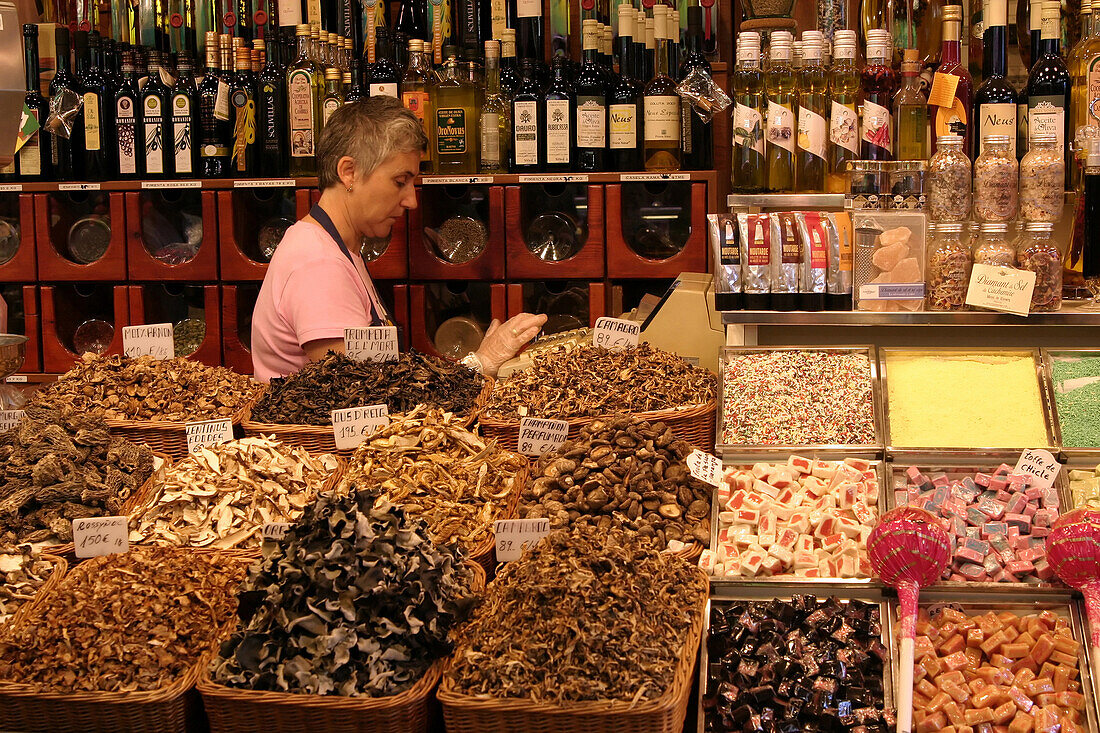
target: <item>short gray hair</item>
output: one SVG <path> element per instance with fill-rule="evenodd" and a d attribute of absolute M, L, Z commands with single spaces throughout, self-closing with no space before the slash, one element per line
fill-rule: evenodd
<path fill-rule="evenodd" d="M 394 154 L 426 151 L 428 142 L 421 121 L 396 98 L 385 96 L 375 96 L 345 105 L 335 111 L 325 125 L 319 138 L 316 160 L 319 179 L 319 187 L 322 191 L 340 183 L 337 167 L 340 159 L 345 156 L 352 157 L 360 169 L 368 176 L 384 161 Z"/>

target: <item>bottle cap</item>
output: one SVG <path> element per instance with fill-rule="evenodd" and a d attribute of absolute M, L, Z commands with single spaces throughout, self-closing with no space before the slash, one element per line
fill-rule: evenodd
<path fill-rule="evenodd" d="M 421 53 L 423 52 L 423 41 L 420 39 L 410 39 L 408 42 L 408 49 L 410 54 Z"/>
<path fill-rule="evenodd" d="M 984 233 L 992 233 L 1007 232 L 1008 224 L 1007 222 L 982 222 L 980 225 L 980 231 Z"/>
<path fill-rule="evenodd" d="M 961 5 L 945 5 L 942 10 L 942 18 L 946 21 L 956 21 L 961 22 L 963 17 L 963 9 Z"/>
<path fill-rule="evenodd" d="M 1006 135 L 988 135 L 983 138 L 983 142 L 988 145 L 990 144 L 995 145 L 1009 144 L 1011 142 L 1011 138 Z"/>
<path fill-rule="evenodd" d="M 1055 224 L 1051 222 L 1027 222 L 1024 227 L 1025 231 L 1040 232 L 1053 232 Z"/>
<path fill-rule="evenodd" d="M 949 222 L 947 223 L 938 223 L 936 226 L 936 231 L 940 233 L 961 233 L 965 227 L 964 223 L 958 222 Z"/>
<path fill-rule="evenodd" d="M 962 136 L 953 134 L 941 135 L 936 138 L 938 145 L 962 145 L 964 140 Z"/>
<path fill-rule="evenodd" d="M 486 58 L 499 58 L 500 52 L 500 43 L 496 40 L 486 40 L 484 43 L 484 54 Z"/>
<path fill-rule="evenodd" d="M 1035 133 L 1030 136 L 1030 141 L 1033 143 L 1052 144 L 1057 142 L 1057 136 L 1052 133 L 1044 133 L 1046 134 Z"/>
<path fill-rule="evenodd" d="M 834 46 L 845 44 L 849 44 L 856 45 L 857 41 L 857 33 L 853 30 L 844 29 L 835 31 L 834 36 Z"/>
<path fill-rule="evenodd" d="M 335 80 L 339 81 L 342 77 L 342 72 L 338 69 L 334 67 L 330 67 L 325 70 L 325 80 Z"/>
<path fill-rule="evenodd" d="M 824 35 L 821 31 L 811 30 L 803 31 L 802 38 L 803 43 L 816 41 L 818 43 L 824 43 Z"/>
<path fill-rule="evenodd" d="M 310 36 L 310 28 L 309 24 L 298 24 L 296 27 L 296 36 Z M 208 38 L 215 33 L 211 31 L 207 33 Z"/>

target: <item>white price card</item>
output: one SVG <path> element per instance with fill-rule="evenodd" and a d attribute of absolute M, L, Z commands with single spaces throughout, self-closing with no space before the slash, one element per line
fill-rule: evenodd
<path fill-rule="evenodd" d="M 107 517 L 81 518 L 72 521 L 72 530 L 76 557 L 81 559 L 111 554 L 125 553 L 129 550 L 128 529 L 128 518 L 124 516 L 111 516 Z"/>
<path fill-rule="evenodd" d="M 1036 478 L 1032 485 L 1042 488 L 1051 488 L 1062 466 L 1050 452 L 1042 449 L 1025 449 L 1015 467 L 1014 473 L 1030 475 Z"/>
<path fill-rule="evenodd" d="M 291 523 L 283 522 L 269 522 L 262 525 L 261 536 L 264 541 L 282 541 L 292 525 Z"/>
<path fill-rule="evenodd" d="M 607 317 L 600 317 L 596 322 L 592 332 L 593 344 L 598 347 L 614 350 L 624 350 L 638 345 L 640 336 L 640 324 L 636 322 L 627 320 Z"/>
<path fill-rule="evenodd" d="M 193 453 L 204 447 L 208 447 L 230 441 L 234 439 L 232 419 L 221 419 L 186 423 L 185 428 L 188 453 Z"/>
<path fill-rule="evenodd" d="M 387 405 L 380 404 L 367 406 L 334 410 L 331 414 L 336 447 L 339 450 L 347 450 L 355 448 L 373 433 L 387 426 L 390 422 Z"/>
<path fill-rule="evenodd" d="M 0 433 L 6 432 L 16 427 L 22 419 L 24 415 L 24 410 L 0 410 Z"/>
<path fill-rule="evenodd" d="M 5 381 L 8 383 L 28 383 L 28 379 L 27 375 L 19 375 L 17 374 L 8 376 Z"/>
<path fill-rule="evenodd" d="M 364 361 L 396 361 L 399 357 L 397 328 L 393 326 L 380 326 L 382 327 L 344 328 L 344 343 L 346 355 L 353 359 Z"/>
<path fill-rule="evenodd" d="M 567 421 L 562 420 L 525 417 L 520 420 L 518 436 L 518 449 L 520 453 L 530 456 L 540 456 L 556 449 L 565 442 L 568 436 L 569 426 Z"/>
<path fill-rule="evenodd" d="M 701 481 L 716 486 L 720 485 L 723 475 L 723 468 L 721 460 L 711 454 L 695 449 L 688 457 L 686 461 L 692 476 Z"/>
<path fill-rule="evenodd" d="M 150 356 L 156 359 L 169 359 L 174 357 L 174 331 L 172 323 L 160 323 L 135 326 L 127 326 L 123 328 L 123 349 L 125 356 L 133 358 L 144 356 Z"/>
<path fill-rule="evenodd" d="M 523 550 L 539 541 L 550 532 L 549 518 L 535 519 L 499 520 L 494 522 L 495 544 L 496 557 L 498 562 L 508 562 L 519 559 Z"/>

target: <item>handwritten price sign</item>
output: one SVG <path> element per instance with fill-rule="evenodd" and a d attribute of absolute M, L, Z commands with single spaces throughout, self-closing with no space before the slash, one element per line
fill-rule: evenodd
<path fill-rule="evenodd" d="M 387 426 L 389 422 L 388 408 L 385 404 L 334 410 L 331 415 L 336 447 L 339 450 L 354 449 L 368 437 L 375 432 Z"/>
<path fill-rule="evenodd" d="M 123 327 L 123 349 L 125 356 L 132 358 L 143 356 L 150 356 L 156 359 L 169 359 L 174 357 L 174 331 L 172 323 L 148 324 L 147 325 Z"/>
<path fill-rule="evenodd" d="M 538 542 L 550 532 L 549 519 L 523 519 L 521 520 L 497 520 L 494 524 L 496 557 L 498 562 L 508 562 L 519 559 L 524 549 Z"/>
<path fill-rule="evenodd" d="M 234 438 L 232 422 L 230 419 L 223 419 L 186 423 L 185 428 L 188 452 L 193 453 L 204 447 L 208 447 L 233 440 Z"/>
<path fill-rule="evenodd" d="M 344 342 L 345 346 L 345 353 L 352 359 L 368 361 L 396 361 L 399 357 L 397 328 L 393 326 L 382 326 L 384 327 L 345 328 Z"/>
<path fill-rule="evenodd" d="M 692 476 L 699 480 L 717 487 L 721 482 L 723 474 L 723 468 L 721 460 L 711 454 L 695 449 L 688 457 L 686 461 Z"/>
<path fill-rule="evenodd" d="M 597 320 L 592 332 L 593 342 L 595 346 L 613 350 L 624 350 L 638 345 L 640 336 L 640 324 L 626 320 L 606 317 L 602 317 Z"/>
<path fill-rule="evenodd" d="M 282 541 L 291 527 L 291 523 L 281 522 L 267 522 L 262 527 L 261 534 L 263 541 Z"/>
<path fill-rule="evenodd" d="M 112 517 L 82 518 L 73 520 L 72 527 L 76 556 L 81 559 L 111 554 L 124 553 L 128 552 L 128 518 L 124 516 L 110 516 Z"/>
<path fill-rule="evenodd" d="M 520 453 L 530 456 L 540 456 L 556 449 L 566 441 L 568 434 L 569 426 L 568 422 L 561 420 L 534 418 L 527 417 L 520 420 L 518 439 L 518 449 Z"/>
<path fill-rule="evenodd" d="M 24 416 L 24 410 L 0 410 L 0 434 L 13 429 L 17 426 Z"/>
<path fill-rule="evenodd" d="M 1061 468 L 1060 464 L 1049 451 L 1038 449 L 1027 449 L 1022 453 L 1013 473 L 1030 475 L 1035 477 L 1034 485 L 1043 488 L 1051 488 Z"/>

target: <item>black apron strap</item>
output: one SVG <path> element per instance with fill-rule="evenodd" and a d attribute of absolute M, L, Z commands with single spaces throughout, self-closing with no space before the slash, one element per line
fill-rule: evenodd
<path fill-rule="evenodd" d="M 314 204 L 308 215 L 318 222 L 336 243 L 344 256 L 355 266 L 354 259 L 330 217 L 319 204 Z M 393 325 L 384 306 L 381 302 L 375 302 L 375 298 L 369 298 L 371 302 L 372 322 L 380 323 L 384 325 Z M 368 296 L 370 296 L 370 291 L 374 288 L 368 288 Z M 378 298 L 382 298 L 379 293 Z"/>

